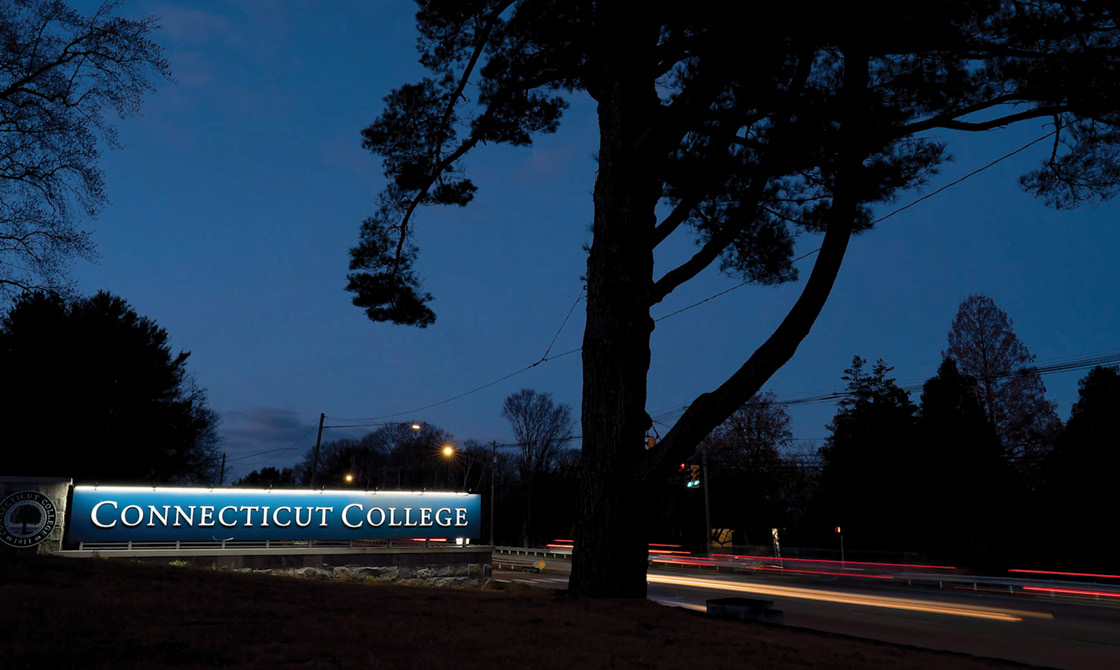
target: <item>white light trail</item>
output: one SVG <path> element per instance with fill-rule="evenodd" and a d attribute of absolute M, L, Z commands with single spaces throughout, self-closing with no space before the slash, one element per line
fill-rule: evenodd
<path fill-rule="evenodd" d="M 750 584 L 711 579 L 657 575 L 647 576 L 648 583 L 675 585 L 818 601 L 960 616 L 1014 622 L 1028 618 L 1053 619 L 1053 615 L 1046 613 L 959 604 L 938 603 L 908 598 L 850 594 L 818 589 L 770 585 Z"/>

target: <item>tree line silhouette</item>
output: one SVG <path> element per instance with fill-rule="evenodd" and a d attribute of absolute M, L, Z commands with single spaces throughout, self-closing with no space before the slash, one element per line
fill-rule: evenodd
<path fill-rule="evenodd" d="M 848 383 L 823 445 L 815 453 L 795 450 L 787 412 L 769 393 L 755 397 L 708 437 L 697 450 L 708 459 L 713 528 L 733 528 L 738 541 L 768 552 L 772 528 L 779 529 L 787 553 L 794 547 L 825 556 L 837 552 L 836 527 L 843 528 L 849 556 L 948 562 L 982 570 L 998 570 L 1027 563 L 1060 569 L 1105 570 L 1113 563 L 1117 544 L 1101 511 L 1109 509 L 1109 482 L 1119 464 L 1115 442 L 1120 433 L 1120 375 L 1114 367 L 1095 366 L 1083 379 L 1068 422 L 1063 425 L 1025 346 L 1015 335 L 1011 319 L 987 296 L 973 295 L 963 301 L 949 333 L 948 345 L 936 375 L 924 383 L 917 405 L 890 375 L 891 367 L 881 360 L 871 364 L 857 355 L 842 378 Z M 660 528 L 696 548 L 705 542 L 704 529 L 698 524 L 700 500 L 675 482 L 662 506 L 672 521 Z"/>
<path fill-rule="evenodd" d="M 916 401 L 891 378 L 891 366 L 856 356 L 842 377 L 847 387 L 821 448 L 807 451 L 794 437 L 791 417 L 771 391 L 756 395 L 711 433 L 676 474 L 655 483 L 654 505 L 633 523 L 643 524 L 652 539 L 702 552 L 714 529 L 725 529 L 739 550 L 770 552 L 776 528 L 785 552 L 827 557 L 838 551 L 834 528 L 843 528 L 849 558 L 947 562 L 981 570 L 999 570 L 1028 563 L 1062 569 L 1106 569 L 1117 547 L 1098 511 L 1107 508 L 1108 481 L 1119 463 L 1113 444 L 1120 431 L 1120 377 L 1115 368 L 1094 367 L 1083 380 L 1068 422 L 1062 425 L 1028 350 L 1015 334 L 1012 320 L 988 296 L 974 295 L 964 299 L 952 324 L 937 374 L 925 382 Z M 360 438 L 345 438 L 323 443 L 318 468 L 328 485 L 370 489 L 453 488 L 483 493 L 484 506 L 497 505 L 496 538 L 500 544 L 540 544 L 572 535 L 578 485 L 579 451 L 567 447 L 571 417 L 546 394 L 525 389 L 508 397 L 502 409 L 517 437 L 515 449 L 499 449 L 467 439 L 449 460 L 440 448 L 456 441 L 449 433 L 429 424 L 416 432 L 406 424 L 384 426 Z M 238 485 L 309 485 L 311 449 L 294 469 L 267 468 L 239 480 Z M 712 528 L 705 525 L 703 488 L 685 485 L 703 458 Z M 550 428 L 552 432 L 532 451 L 530 441 Z M 489 499 L 491 472 L 495 478 L 496 502 Z"/>
<path fill-rule="evenodd" d="M 484 444 L 471 438 L 461 440 L 434 424 L 394 423 L 380 426 L 360 437 L 346 437 L 322 443 L 317 451 L 310 447 L 298 465 L 280 470 L 271 466 L 254 471 L 234 483 L 239 486 L 310 487 L 314 468 L 318 473 L 318 484 L 323 487 L 362 490 L 451 490 L 483 493 L 484 534 L 489 538 L 490 506 L 494 505 L 494 538 L 500 544 L 529 546 L 571 536 L 574 513 L 572 502 L 578 480 L 579 451 L 571 446 L 573 420 L 570 406 L 555 402 L 550 394 L 526 388 L 507 396 L 498 414 L 507 420 L 516 440 L 511 444 Z"/>

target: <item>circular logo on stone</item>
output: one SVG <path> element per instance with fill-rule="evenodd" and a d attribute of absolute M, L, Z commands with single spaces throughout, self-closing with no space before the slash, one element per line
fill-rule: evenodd
<path fill-rule="evenodd" d="M 12 494 L 0 502 L 0 542 L 13 547 L 22 548 L 38 545 L 46 539 L 56 527 L 56 508 L 51 500 L 37 491 L 23 491 Z"/>

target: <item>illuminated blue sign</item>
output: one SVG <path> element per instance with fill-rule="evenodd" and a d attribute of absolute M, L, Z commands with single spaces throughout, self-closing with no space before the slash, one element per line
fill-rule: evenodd
<path fill-rule="evenodd" d="M 99 486 L 76 486 L 73 491 L 68 524 L 68 542 L 275 540 L 332 540 L 428 538 L 435 539 L 480 538 L 481 501 L 478 495 L 447 492 L 384 492 L 163 488 Z"/>

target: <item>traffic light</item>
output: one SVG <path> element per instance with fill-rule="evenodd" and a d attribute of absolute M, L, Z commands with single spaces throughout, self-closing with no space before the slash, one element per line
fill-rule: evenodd
<path fill-rule="evenodd" d="M 688 488 L 697 488 L 700 484 L 700 465 L 694 464 L 690 466 L 690 479 L 687 485 Z"/>

